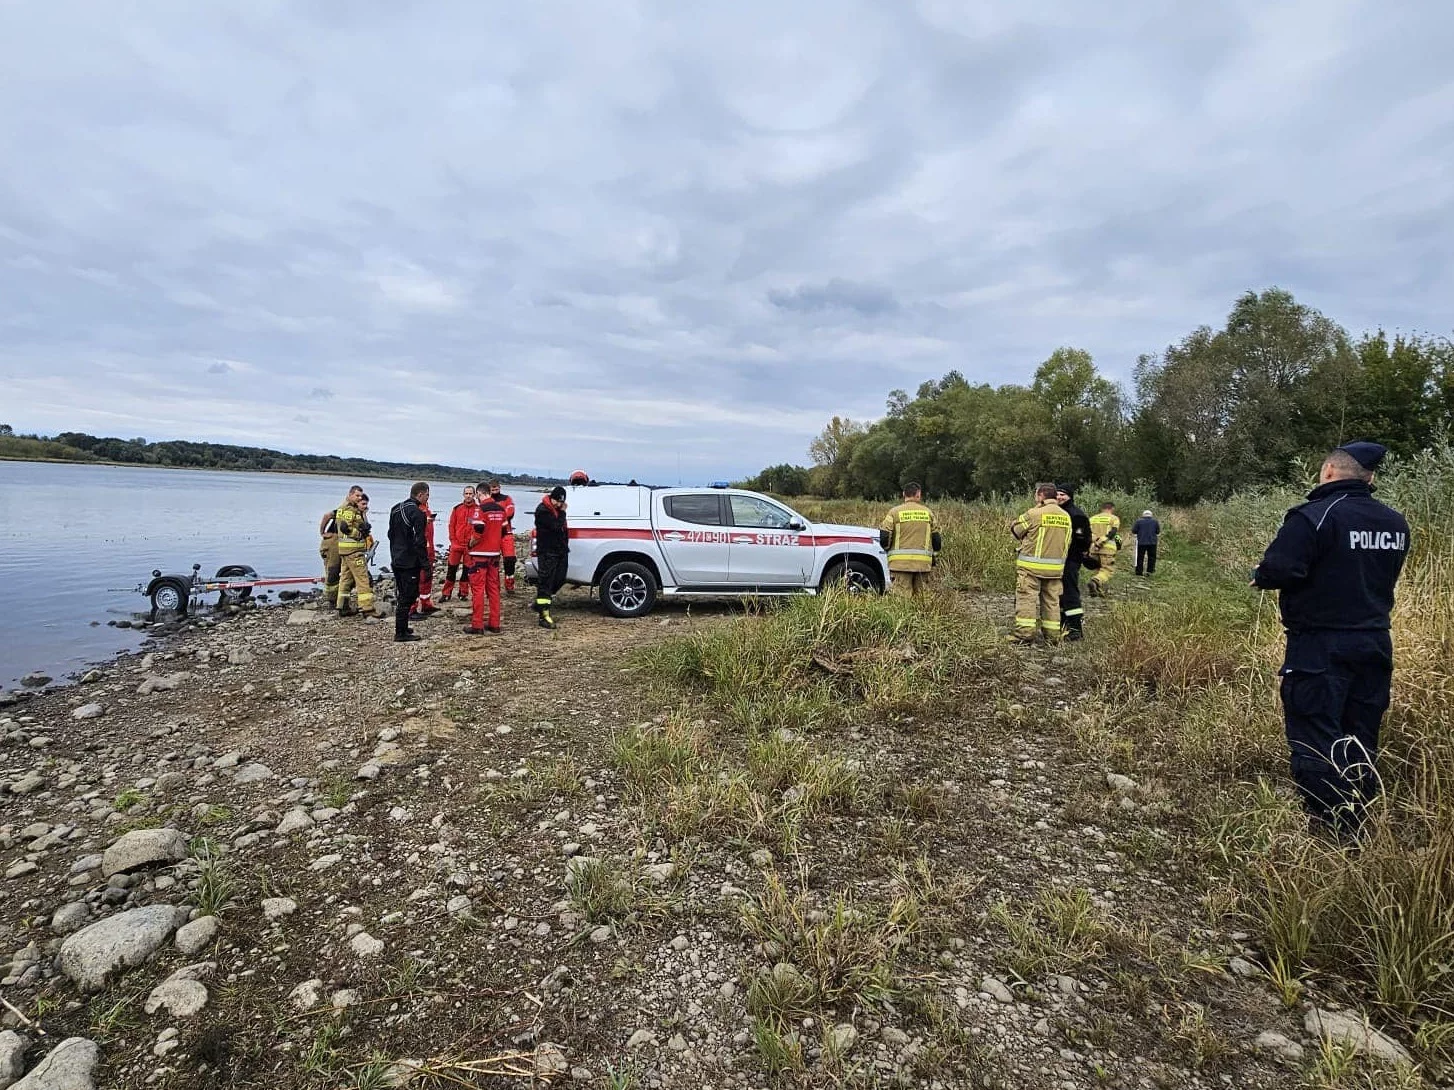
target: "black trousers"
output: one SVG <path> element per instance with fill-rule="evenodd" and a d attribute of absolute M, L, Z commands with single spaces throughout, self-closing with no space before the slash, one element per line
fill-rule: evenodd
<path fill-rule="evenodd" d="M 1154 543 L 1147 545 L 1137 545 L 1136 575 L 1149 574 L 1155 574 L 1158 545 Z"/>
<path fill-rule="evenodd" d="M 1079 557 L 1066 559 L 1062 577 L 1062 591 L 1060 600 L 1061 622 L 1065 633 L 1082 631 L 1084 611 L 1082 601 L 1080 582 L 1081 561 Z"/>
<path fill-rule="evenodd" d="M 1393 659 L 1391 638 L 1387 631 L 1343 631 L 1323 630 L 1288 634 L 1281 689 L 1292 776 L 1308 815 L 1342 833 L 1355 833 L 1361 825 L 1367 802 L 1378 795 L 1381 786 L 1375 766 L 1382 718 L 1389 706 Z"/>
<path fill-rule="evenodd" d="M 537 555 L 538 580 L 537 584 L 536 609 L 548 609 L 554 596 L 565 583 L 568 567 L 568 553 L 542 553 Z"/>
<path fill-rule="evenodd" d="M 408 617 L 418 599 L 421 567 L 399 568 L 394 571 L 397 594 L 395 613 L 395 635 L 405 635 L 408 630 Z"/>

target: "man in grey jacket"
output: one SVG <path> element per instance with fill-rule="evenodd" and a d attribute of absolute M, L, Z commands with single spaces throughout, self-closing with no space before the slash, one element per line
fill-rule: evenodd
<path fill-rule="evenodd" d="M 1132 526 L 1132 533 L 1137 543 L 1136 558 L 1136 575 L 1153 575 L 1156 568 L 1159 535 L 1161 530 L 1160 525 L 1150 510 L 1145 510 Z"/>

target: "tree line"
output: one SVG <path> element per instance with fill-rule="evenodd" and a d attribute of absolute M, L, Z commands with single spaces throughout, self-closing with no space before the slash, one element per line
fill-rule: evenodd
<path fill-rule="evenodd" d="M 1160 352 L 1139 357 L 1131 393 L 1099 374 L 1088 351 L 1060 347 L 1039 366 L 1030 385 L 970 383 L 958 370 L 922 384 L 912 398 L 903 389 L 890 392 L 886 416 L 872 423 L 834 417 L 809 446 L 810 466 L 785 464 L 766 468 L 746 485 L 778 493 L 886 499 L 911 479 L 933 494 L 966 498 L 1026 491 L 1035 480 L 1068 480 L 1151 490 L 1164 502 L 1186 503 L 1221 497 L 1244 486 L 1304 479 L 1307 462 L 1349 439 L 1373 438 L 1405 457 L 1425 448 L 1454 427 L 1454 343 L 1445 337 L 1374 332 L 1355 337 L 1281 288 L 1240 296 L 1221 330 L 1202 326 Z"/>
<path fill-rule="evenodd" d="M 514 484 L 547 484 L 551 482 L 476 469 L 436 464 L 401 463 L 332 455 L 291 454 L 266 448 L 202 442 L 176 441 L 150 442 L 143 438 L 100 437 L 78 432 L 63 432 L 53 436 L 15 434 L 12 425 L 0 424 L 0 458 L 121 464 L 181 468 L 241 471 L 273 471 L 333 475 L 475 482 L 492 477 Z"/>

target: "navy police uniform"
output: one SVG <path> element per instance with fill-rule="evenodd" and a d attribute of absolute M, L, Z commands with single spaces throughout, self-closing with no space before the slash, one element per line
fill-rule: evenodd
<path fill-rule="evenodd" d="M 1372 485 L 1352 478 L 1322 484 L 1308 494 L 1308 502 L 1291 509 L 1252 577 L 1256 587 L 1280 591 L 1280 607 L 1287 643 L 1280 684 L 1293 778 L 1309 816 L 1345 832 L 1357 831 L 1363 803 L 1378 793 L 1375 765 L 1381 720 L 1388 707 L 1393 664 L 1390 622 L 1395 586 L 1409 549 L 1409 528 L 1404 516 L 1372 497 Z M 1370 471 L 1382 460 L 1386 449 L 1375 443 L 1351 443 L 1341 448 Z"/>
<path fill-rule="evenodd" d="M 1074 488 L 1060 483 L 1056 488 L 1070 497 L 1062 506 L 1071 519 L 1072 530 L 1062 577 L 1062 591 L 1060 601 L 1061 620 L 1065 638 L 1072 641 L 1082 639 L 1084 611 L 1080 584 L 1080 571 L 1091 544 L 1092 536 L 1088 515 L 1074 503 Z"/>

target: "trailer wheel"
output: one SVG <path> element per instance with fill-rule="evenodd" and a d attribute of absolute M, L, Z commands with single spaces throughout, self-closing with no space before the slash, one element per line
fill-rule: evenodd
<path fill-rule="evenodd" d="M 254 587 L 243 587 L 233 590 L 227 589 L 221 590 L 218 605 L 239 605 L 246 602 L 252 598 Z M 253 581 L 258 578 L 256 571 L 251 566 L 235 564 L 219 568 L 214 578 L 220 579 L 240 576 Z"/>
<path fill-rule="evenodd" d="M 155 621 L 159 614 L 169 614 L 181 617 L 187 616 L 190 595 L 188 586 L 181 579 L 163 579 L 153 587 L 150 595 L 151 607 L 151 620 Z"/>
<path fill-rule="evenodd" d="M 653 608 L 657 597 L 657 587 L 655 577 L 647 567 L 634 561 L 621 561 L 610 566 L 602 576 L 600 583 L 602 602 L 607 613 L 613 617 L 628 618 L 643 616 Z"/>

